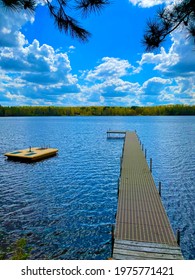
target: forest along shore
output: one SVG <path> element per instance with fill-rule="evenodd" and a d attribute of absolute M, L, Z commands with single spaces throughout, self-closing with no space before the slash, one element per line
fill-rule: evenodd
<path fill-rule="evenodd" d="M 140 107 L 140 106 L 123 107 L 97 106 L 68 107 L 62 106 L 61 107 L 55 106 L 0 106 L 0 117 L 15 116 L 141 116 L 139 115 L 148 116 L 164 116 L 191 115 L 195 115 L 195 105 L 189 106 L 191 105 L 169 105 Z"/>

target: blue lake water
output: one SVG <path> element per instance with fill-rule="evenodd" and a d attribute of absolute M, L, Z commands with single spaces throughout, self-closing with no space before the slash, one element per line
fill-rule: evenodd
<path fill-rule="evenodd" d="M 0 118 L 0 244 L 10 244 L 22 237 L 27 238 L 28 246 L 32 248 L 30 259 L 108 259 L 111 255 L 111 230 L 114 223 L 117 206 L 117 188 L 123 140 L 107 140 L 106 133 L 107 129 L 120 130 L 136 130 L 147 151 L 148 158 L 153 157 L 153 173 L 156 184 L 160 181 L 162 182 L 162 200 L 174 231 L 181 229 L 181 248 L 185 259 L 195 259 L 195 142 L 195 117 L 43 117 Z M 59 148 L 58 156 L 32 164 L 8 161 L 3 153 L 33 146 L 49 146 Z"/>

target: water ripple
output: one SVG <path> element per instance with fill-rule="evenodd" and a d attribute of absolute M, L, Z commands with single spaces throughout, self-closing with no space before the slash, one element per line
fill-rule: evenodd
<path fill-rule="evenodd" d="M 179 226 L 181 233 L 181 248 L 186 259 L 195 259 L 195 209 L 194 205 L 195 197 L 195 177 L 194 117 L 104 117 L 70 118 L 56 117 L 46 118 L 0 118 L 0 137 L 1 141 L 0 152 L 0 185 L 1 189 L 0 196 L 0 245 L 5 246 L 11 244 L 19 238 L 23 237 L 27 238 L 28 246 L 32 248 L 30 259 L 108 259 L 111 254 L 111 229 L 114 222 L 117 205 L 117 182 L 119 174 L 122 140 L 116 141 L 106 141 L 106 129 L 132 130 L 136 129 L 147 150 L 148 157 L 152 156 L 154 164 L 153 171 L 155 182 L 162 181 L 162 199 L 175 232 Z M 37 163 L 29 164 L 8 161 L 4 158 L 3 153 L 28 146 L 39 146 L 42 145 L 50 145 L 59 149 L 58 156 Z"/>

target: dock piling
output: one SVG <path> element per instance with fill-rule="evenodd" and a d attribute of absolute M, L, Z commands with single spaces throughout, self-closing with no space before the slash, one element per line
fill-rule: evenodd
<path fill-rule="evenodd" d="M 111 235 L 112 233 L 112 252 L 113 254 L 114 246 L 114 234 L 115 226 L 116 225 L 112 224 Z"/>
<path fill-rule="evenodd" d="M 159 194 L 161 198 L 161 182 L 159 182 Z"/>
<path fill-rule="evenodd" d="M 150 158 L 150 171 L 152 174 L 152 158 Z"/>
<path fill-rule="evenodd" d="M 178 229 L 176 233 L 176 238 L 178 246 L 180 246 L 180 230 Z"/>
<path fill-rule="evenodd" d="M 118 183 L 117 194 L 117 198 L 119 196 L 119 192 L 120 180 L 120 176 L 118 179 Z"/>

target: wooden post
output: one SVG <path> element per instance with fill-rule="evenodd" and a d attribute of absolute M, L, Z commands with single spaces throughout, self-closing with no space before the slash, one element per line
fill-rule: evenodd
<path fill-rule="evenodd" d="M 145 158 L 147 158 L 147 149 L 145 149 Z"/>
<path fill-rule="evenodd" d="M 150 158 L 150 171 L 152 174 L 152 158 Z"/>
<path fill-rule="evenodd" d="M 114 245 L 114 227 L 115 227 L 112 223 L 112 253 L 113 255 Z"/>
<path fill-rule="evenodd" d="M 176 233 L 177 244 L 180 246 L 180 230 L 178 229 Z"/>
<path fill-rule="evenodd" d="M 119 196 L 119 192 L 120 180 L 120 176 L 118 179 L 118 185 L 117 196 Z"/>
<path fill-rule="evenodd" d="M 159 194 L 161 198 L 161 182 L 159 182 Z"/>
<path fill-rule="evenodd" d="M 121 176 L 122 166 L 122 157 L 120 157 L 120 174 Z"/>
<path fill-rule="evenodd" d="M 144 149 L 144 144 L 142 144 L 142 152 Z"/>
<path fill-rule="evenodd" d="M 29 148 L 29 152 L 31 152 L 31 145 Z"/>

